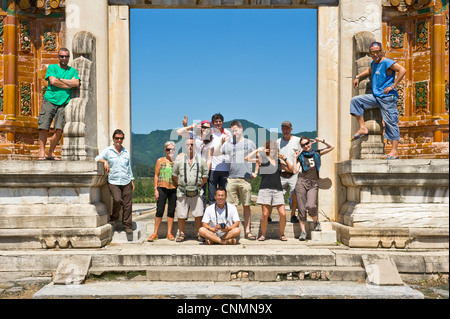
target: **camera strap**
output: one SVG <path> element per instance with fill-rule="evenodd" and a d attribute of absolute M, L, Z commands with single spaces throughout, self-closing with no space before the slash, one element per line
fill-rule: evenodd
<path fill-rule="evenodd" d="M 228 218 L 228 209 L 227 202 L 225 202 L 225 223 L 227 222 Z M 218 220 L 217 204 L 217 203 L 215 203 L 215 207 L 216 223 Z"/>

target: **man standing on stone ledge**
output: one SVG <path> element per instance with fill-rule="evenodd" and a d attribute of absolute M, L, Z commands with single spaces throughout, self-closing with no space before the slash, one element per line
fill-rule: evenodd
<path fill-rule="evenodd" d="M 370 68 L 355 76 L 353 83 L 354 88 L 358 87 L 360 78 L 371 76 L 372 94 L 364 94 L 353 97 L 350 104 L 350 114 L 354 116 L 357 120 L 359 125 L 359 129 L 351 139 L 353 141 L 369 134 L 365 124 L 364 115 L 364 110 L 379 107 L 385 124 L 385 138 L 392 140 L 392 151 L 382 158 L 388 159 L 398 159 L 398 141 L 400 137 L 400 133 L 398 125 L 399 120 L 397 106 L 398 95 L 395 88 L 401 81 L 407 72 L 405 68 L 389 58 L 385 58 L 381 43 L 377 42 L 373 42 L 368 49 L 373 60 Z"/>
<path fill-rule="evenodd" d="M 38 118 L 39 140 L 39 156 L 38 160 L 61 160 L 54 155 L 55 148 L 61 138 L 65 123 L 65 107 L 71 99 L 72 89 L 80 87 L 80 80 L 77 70 L 68 65 L 70 55 L 69 50 L 65 48 L 61 48 L 58 53 L 59 60 L 59 64 L 49 65 L 45 78 L 48 82 L 48 87 L 44 96 L 41 110 Z M 50 141 L 48 156 L 45 158 L 45 147 L 47 140 L 48 132 L 54 117 L 56 123 L 54 124 L 55 132 Z"/>
<path fill-rule="evenodd" d="M 118 221 L 121 208 L 123 213 L 122 220 L 125 232 L 128 234 L 132 234 L 132 193 L 135 188 L 133 180 L 134 179 L 131 167 L 130 154 L 122 145 L 124 138 L 124 134 L 122 130 L 118 129 L 113 132 L 113 145 L 105 148 L 94 160 L 104 163 L 104 168 L 108 175 L 108 187 L 113 198 L 113 211 L 111 217 L 112 222 Z"/>

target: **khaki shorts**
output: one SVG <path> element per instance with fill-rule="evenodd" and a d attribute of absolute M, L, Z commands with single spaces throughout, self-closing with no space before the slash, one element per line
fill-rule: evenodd
<path fill-rule="evenodd" d="M 181 197 L 177 197 L 177 204 L 176 208 L 177 212 L 177 217 L 183 219 L 187 219 L 189 214 L 189 210 L 191 210 L 193 216 L 196 217 L 202 217 L 203 215 L 203 202 L 201 198 L 201 196 L 191 197 L 183 196 Z"/>
<path fill-rule="evenodd" d="M 38 119 L 38 129 L 46 130 L 48 131 L 53 120 L 53 117 L 55 120 L 54 127 L 55 131 L 57 129 L 63 130 L 65 123 L 65 105 L 59 106 L 52 103 L 44 99 L 43 100 L 42 107 Z"/>
<path fill-rule="evenodd" d="M 279 205 L 285 205 L 283 193 L 284 192 L 280 190 L 270 189 L 260 189 L 258 193 L 257 204 L 264 205 L 278 206 Z"/>
<path fill-rule="evenodd" d="M 251 182 L 251 178 L 230 178 L 229 176 L 226 187 L 227 193 L 227 202 L 237 206 L 240 203 L 245 206 L 250 206 L 251 202 L 252 189 Z"/>
<path fill-rule="evenodd" d="M 290 196 L 294 195 L 295 187 L 297 182 L 298 176 L 298 174 L 293 174 L 290 178 L 286 178 L 281 176 L 280 178 L 283 190 L 283 193 L 286 193 L 288 186 L 290 190 Z"/>

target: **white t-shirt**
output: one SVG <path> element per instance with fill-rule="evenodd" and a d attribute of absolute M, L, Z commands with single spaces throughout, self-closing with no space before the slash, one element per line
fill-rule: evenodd
<path fill-rule="evenodd" d="M 223 154 L 218 156 L 213 156 L 212 159 L 211 170 L 214 171 L 229 171 L 230 167 L 230 160 L 228 155 Z M 233 137 L 230 131 L 226 129 L 224 129 L 222 133 L 218 133 L 214 132 L 214 137 L 212 142 L 210 143 L 213 143 L 215 149 L 221 147 L 221 140 L 223 136 L 227 136 L 229 138 Z"/>
<path fill-rule="evenodd" d="M 229 227 L 233 225 L 236 221 L 240 221 L 239 215 L 236 206 L 227 202 L 223 209 L 221 209 L 215 204 L 208 206 L 205 211 L 202 220 L 202 222 L 209 224 L 213 229 L 218 224 L 225 223 Z M 219 236 L 221 236 L 225 233 L 219 230 L 216 234 Z M 226 208 L 228 208 L 228 215 L 226 212 Z M 227 219 L 226 216 L 227 215 Z"/>
<path fill-rule="evenodd" d="M 207 161 L 208 155 L 209 152 L 212 147 L 213 149 L 214 143 L 214 139 L 216 139 L 216 137 L 213 138 L 213 141 L 209 142 L 208 144 L 204 144 L 203 140 L 198 136 L 197 135 L 194 137 L 195 149 L 194 151 L 196 155 L 200 155 L 203 160 Z"/>
<path fill-rule="evenodd" d="M 292 166 L 294 164 L 294 160 L 295 154 L 300 148 L 300 138 L 292 135 L 290 140 L 288 141 L 284 140 L 283 136 L 277 140 L 278 147 L 279 149 L 279 153 L 286 156 Z"/>

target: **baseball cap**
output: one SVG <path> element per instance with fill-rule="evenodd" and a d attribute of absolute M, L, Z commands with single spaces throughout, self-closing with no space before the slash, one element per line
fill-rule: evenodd
<path fill-rule="evenodd" d="M 292 123 L 289 121 L 283 121 L 281 125 L 282 126 L 286 126 L 292 128 Z"/>

